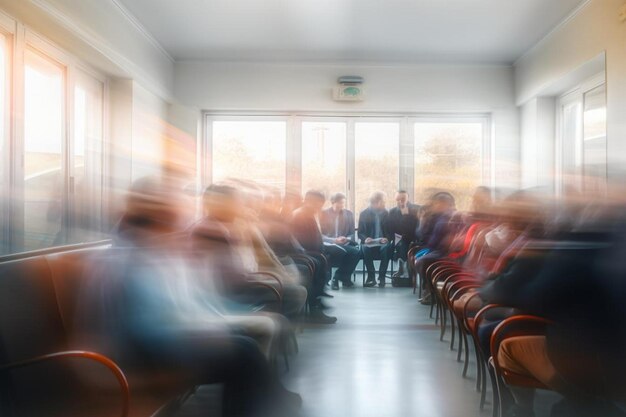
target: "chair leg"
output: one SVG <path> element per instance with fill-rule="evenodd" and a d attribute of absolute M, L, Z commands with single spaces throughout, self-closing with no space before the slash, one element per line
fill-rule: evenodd
<path fill-rule="evenodd" d="M 446 330 L 447 324 L 447 320 L 448 312 L 445 306 L 442 301 L 441 306 L 441 320 L 440 325 L 441 323 L 440 330 L 440 341 L 444 341 L 443 340 Z"/>
<path fill-rule="evenodd" d="M 487 369 L 485 363 L 485 361 L 481 353 L 481 361 L 480 365 L 482 369 L 483 377 L 481 387 L 481 391 L 480 410 L 484 409 L 485 401 L 486 403 L 487 383 Z M 490 378 L 491 380 L 491 375 Z"/>
<path fill-rule="evenodd" d="M 461 362 L 461 357 L 463 350 L 463 336 L 464 330 L 461 323 L 459 323 L 458 330 L 458 345 L 457 358 L 457 362 Z"/>
<path fill-rule="evenodd" d="M 456 332 L 456 328 L 455 323 L 457 319 L 456 318 L 453 311 L 450 312 L 451 320 L 450 318 L 451 333 L 450 350 L 454 350 L 454 345 Z"/>
<path fill-rule="evenodd" d="M 464 338 L 463 336 L 464 342 L 465 353 L 464 358 L 464 366 L 462 376 L 466 377 L 469 364 L 469 350 L 467 336 L 464 332 Z"/>
<path fill-rule="evenodd" d="M 505 390 L 507 389 L 504 384 L 504 381 L 497 375 L 495 375 L 498 395 L 498 399 L 497 416 L 502 417 L 506 411 L 511 405 L 506 394 Z"/>
<path fill-rule="evenodd" d="M 500 406 L 500 400 L 499 387 L 495 373 L 493 368 L 489 364 L 488 368 L 492 385 L 492 417 L 498 417 L 501 415 Z"/>
<path fill-rule="evenodd" d="M 480 391 L 480 387 L 482 386 L 484 377 L 482 364 L 481 355 L 478 346 L 474 345 L 475 357 L 476 361 L 477 371 L 477 376 L 476 383 L 475 387 L 476 391 Z"/>

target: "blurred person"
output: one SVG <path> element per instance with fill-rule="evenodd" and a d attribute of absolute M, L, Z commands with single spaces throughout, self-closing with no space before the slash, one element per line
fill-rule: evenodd
<path fill-rule="evenodd" d="M 416 238 L 416 233 L 419 223 L 418 214 L 420 206 L 409 202 L 409 196 L 406 190 L 398 190 L 395 196 L 396 206 L 389 210 L 389 215 L 388 226 L 390 234 L 393 234 L 395 246 L 394 253 L 398 260 L 398 271 L 393 275 L 396 277 L 408 277 L 408 269 L 405 265 L 407 261 L 407 256 L 410 245 Z"/>
<path fill-rule="evenodd" d="M 282 202 L 280 213 L 280 215 L 285 222 L 291 221 L 291 218 L 294 211 L 302 206 L 303 202 L 302 199 L 302 195 L 298 191 L 287 189 L 285 192 Z"/>
<path fill-rule="evenodd" d="M 319 218 L 321 212 L 325 202 L 325 197 L 322 192 L 314 190 L 308 190 L 305 195 L 304 201 L 302 206 L 293 212 L 291 220 L 291 226 L 293 235 L 307 252 L 309 254 L 316 257 L 320 262 L 325 275 L 324 281 L 316 282 L 309 300 L 309 304 L 311 312 L 310 317 L 314 321 L 331 324 L 336 322 L 336 317 L 328 316 L 323 313 L 324 305 L 320 299 L 324 294 L 324 286 L 328 281 L 330 277 L 330 267 L 325 252 Z"/>
<path fill-rule="evenodd" d="M 550 322 L 545 336 L 526 336 L 509 339 L 503 343 L 498 353 L 499 361 L 504 368 L 520 374 L 532 376 L 565 397 L 553 407 L 552 416 L 623 416 L 626 404 L 626 361 L 623 353 L 626 348 L 626 312 L 624 300 L 626 296 L 626 269 L 623 261 L 626 244 L 626 227 L 621 208 L 619 213 L 605 211 L 594 219 L 587 218 L 568 233 L 561 233 L 558 240 L 547 241 L 544 246 L 549 252 L 540 271 L 528 284 L 518 289 L 509 303 L 527 313 L 547 318 Z M 508 412 L 508 416 L 532 416 L 534 391 L 517 387 L 509 387 L 515 399 L 515 406 Z"/>
<path fill-rule="evenodd" d="M 92 259 L 81 293 L 76 322 L 80 348 L 102 352 L 120 364 L 123 369 L 182 375 L 185 382 L 194 385 L 224 383 L 223 408 L 225 416 L 275 416 L 281 408 L 290 413 L 300 406 L 300 397 L 284 389 L 271 369 L 257 342 L 238 331 L 241 321 L 231 321 L 223 316 L 221 302 L 216 291 L 210 291 L 199 277 L 213 266 L 204 258 L 193 253 L 175 227 L 179 210 L 177 196 L 157 179 L 147 178 L 133 184 L 127 200 L 127 210 L 117 227 L 113 247 Z M 273 322 L 265 317 L 258 318 L 272 330 Z"/>
<path fill-rule="evenodd" d="M 491 220 L 493 204 L 492 193 L 490 188 L 485 186 L 476 187 L 472 196 L 469 212 L 467 214 L 468 222 Z"/>
<path fill-rule="evenodd" d="M 366 287 L 373 287 L 376 283 L 376 270 L 374 264 L 374 259 L 380 259 L 379 276 L 379 288 L 385 286 L 387 268 L 393 253 L 393 241 L 394 237 L 388 228 L 388 218 L 389 214 L 385 207 L 385 200 L 386 196 L 383 192 L 377 191 L 370 195 L 369 202 L 369 207 L 361 212 L 359 218 L 358 233 L 362 246 L 363 258 L 367 271 L 367 279 L 364 285 Z"/>
<path fill-rule="evenodd" d="M 357 242 L 355 240 L 355 227 L 354 214 L 349 210 L 345 209 L 346 196 L 342 193 L 335 193 L 330 197 L 331 207 L 321 212 L 320 219 L 320 223 L 325 252 L 328 255 L 331 266 L 338 267 L 332 281 L 332 289 L 339 289 L 339 282 L 341 281 L 344 288 L 350 288 L 354 286 L 352 282 L 352 276 L 361 256 L 361 252 Z"/>
<path fill-rule="evenodd" d="M 427 253 L 418 259 L 416 265 L 416 272 L 423 278 L 429 265 L 443 257 L 447 252 L 452 237 L 450 233 L 450 220 L 455 210 L 455 201 L 453 196 L 448 192 L 438 192 L 431 197 L 427 207 L 427 211 L 423 216 L 424 221 L 420 222 L 418 234 L 424 249 L 427 249 Z M 432 303 L 430 283 L 426 281 L 422 280 L 425 285 L 423 289 L 423 298 L 419 301 L 423 304 L 428 304 Z"/>
<path fill-rule="evenodd" d="M 314 292 L 314 288 L 323 288 L 326 281 L 325 263 L 321 259 L 306 251 L 293 235 L 289 226 L 280 215 L 281 204 L 280 193 L 276 190 L 270 190 L 263 209 L 260 214 L 261 226 L 261 230 L 268 244 L 280 259 L 282 263 L 291 262 L 296 265 L 300 274 L 303 278 L 305 285 L 310 295 Z M 330 294 L 324 292 L 320 295 L 332 298 Z"/>
<path fill-rule="evenodd" d="M 195 235 L 201 236 L 201 230 L 211 224 L 217 224 L 224 229 L 229 237 L 228 241 L 233 257 L 241 268 L 247 274 L 268 272 L 280 281 L 280 290 L 282 291 L 283 311 L 286 316 L 291 318 L 300 314 L 307 298 L 307 290 L 298 281 L 299 276 L 297 270 L 289 272 L 276 256 L 267 243 L 257 225 L 258 212 L 261 204 L 254 200 L 247 208 L 240 192 L 231 186 L 223 185 L 212 185 L 205 190 L 204 199 L 205 218 L 196 225 Z"/>

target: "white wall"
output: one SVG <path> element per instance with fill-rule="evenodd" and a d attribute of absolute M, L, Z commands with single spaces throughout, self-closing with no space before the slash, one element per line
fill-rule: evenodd
<path fill-rule="evenodd" d="M 548 97 L 533 98 L 520 107 L 521 137 L 521 164 L 523 168 L 521 174 L 521 184 L 523 188 L 536 186 L 549 187 L 553 186 L 555 143 L 555 99 Z"/>
<path fill-rule="evenodd" d="M 607 109 L 607 130 L 609 173 L 609 180 L 620 181 L 626 159 L 626 24 L 620 22 L 618 13 L 625 0 L 591 0 L 577 14 L 558 28 L 517 62 L 515 68 L 516 102 L 521 105 L 536 97 L 541 95 L 543 91 L 600 54 L 606 51 Z M 523 119 L 522 126 L 528 125 Z M 522 137 L 527 134 L 522 130 Z"/>
<path fill-rule="evenodd" d="M 39 33 L 69 52 L 108 74 L 117 77 L 132 78 L 165 100 L 172 99 L 174 62 L 125 11 L 116 0 L 0 0 L 0 9 Z"/>
<path fill-rule="evenodd" d="M 180 103 L 210 111 L 232 111 L 333 112 L 341 114 L 379 112 L 397 113 L 462 112 L 491 113 L 494 124 L 497 185 L 514 186 L 518 185 L 519 139 L 518 115 L 514 100 L 512 67 L 502 66 L 431 65 L 399 65 L 395 66 L 311 64 L 212 62 L 188 61 L 175 63 L 175 94 Z M 365 101 L 356 103 L 336 102 L 332 100 L 331 90 L 340 75 L 359 75 L 365 78 L 364 87 L 367 95 Z"/>

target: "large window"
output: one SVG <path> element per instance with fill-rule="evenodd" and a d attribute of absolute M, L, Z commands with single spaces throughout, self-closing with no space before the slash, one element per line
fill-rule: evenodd
<path fill-rule="evenodd" d="M 212 178 L 215 183 L 228 178 L 235 178 L 255 181 L 261 184 L 284 189 L 286 182 L 286 122 L 280 121 L 214 121 L 212 125 Z"/>
<path fill-rule="evenodd" d="M 247 179 L 277 187 L 284 191 L 286 185 L 304 192 L 310 189 L 322 190 L 327 197 L 336 192 L 344 192 L 347 197 L 347 207 L 355 212 L 357 221 L 360 212 L 368 206 L 371 193 L 379 190 L 386 194 L 388 209 L 395 205 L 393 198 L 398 188 L 410 191 L 412 201 L 420 203 L 435 189 L 444 189 L 452 192 L 457 199 L 458 209 L 468 210 L 471 196 L 476 186 L 483 185 L 484 164 L 490 162 L 482 157 L 489 154 L 489 117 L 480 115 L 436 116 L 326 116 L 289 115 L 256 116 L 206 115 L 206 129 L 204 185 L 229 178 Z"/>
<path fill-rule="evenodd" d="M 566 193 L 570 190 L 578 192 L 605 192 L 607 177 L 606 103 L 606 90 L 603 74 L 589 80 L 558 100 L 558 112 L 560 120 L 557 164 L 558 170 L 557 185 L 562 193 Z"/>
<path fill-rule="evenodd" d="M 415 186 L 415 195 L 418 201 L 422 201 L 435 191 L 442 190 L 450 191 L 455 196 L 458 209 L 465 210 L 470 209 L 471 196 L 475 187 L 482 185 L 482 161 L 481 152 L 483 144 L 483 122 L 456 122 L 438 121 L 436 122 L 418 122 L 414 124 Z"/>
<path fill-rule="evenodd" d="M 606 86 L 603 84 L 585 93 L 583 99 L 584 104 L 583 127 L 583 144 L 582 148 L 583 156 L 583 173 L 586 179 L 585 184 L 586 189 L 592 191 L 603 192 L 606 183 L 607 175 L 607 149 L 606 126 Z"/>
<path fill-rule="evenodd" d="M 65 130 L 64 128 L 65 84 L 64 68 L 34 51 L 26 50 L 25 57 L 24 83 L 25 87 L 24 98 L 25 107 L 24 116 L 24 250 L 33 250 L 64 243 L 65 239 L 63 235 L 65 189 L 64 184 L 63 159 Z"/>
<path fill-rule="evenodd" d="M 399 186 L 399 123 L 373 122 L 356 122 L 355 127 L 355 209 L 357 215 L 368 206 L 369 195 L 376 190 L 386 192 L 388 207 L 391 202 Z"/>
<path fill-rule="evenodd" d="M 19 23 L 3 16 L 0 20 L 0 228 L 0 255 L 48 248 L 53 246 L 97 240 L 106 237 L 103 224 L 104 162 L 104 142 L 106 82 L 103 76 Z"/>
<path fill-rule="evenodd" d="M 9 85 L 10 79 L 9 75 L 10 59 L 8 37 L 0 32 L 0 254 L 4 253 L 8 251 L 8 225 L 6 224 L 9 198 L 7 191 L 7 184 L 6 179 L 9 172 L 8 154 L 6 152 L 8 140 L 9 114 Z"/>
<path fill-rule="evenodd" d="M 324 192 L 327 197 L 336 192 L 346 193 L 346 141 L 347 127 L 345 122 L 302 122 L 302 190 L 316 189 Z"/>
<path fill-rule="evenodd" d="M 73 242 L 77 242 L 100 237 L 100 232 L 102 219 L 103 169 L 103 125 L 104 103 L 104 83 L 82 72 L 78 72 L 74 89 L 74 121 L 72 154 L 73 160 L 70 187 L 72 198 L 71 232 L 69 239 Z"/>

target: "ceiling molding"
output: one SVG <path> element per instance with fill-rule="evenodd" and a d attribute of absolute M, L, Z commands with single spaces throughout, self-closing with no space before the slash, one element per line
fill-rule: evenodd
<path fill-rule="evenodd" d="M 159 96 L 167 101 L 171 100 L 172 94 L 154 81 L 150 75 L 126 57 L 118 52 L 105 41 L 98 36 L 89 32 L 75 22 L 69 17 L 52 5 L 46 0 L 30 0 L 30 2 L 45 12 L 61 26 L 95 50 L 115 65 L 119 67 L 122 71 L 130 76 L 134 76 L 139 82 Z"/>
<path fill-rule="evenodd" d="M 111 3 L 116 6 L 121 13 L 132 26 L 139 32 L 157 49 L 169 60 L 173 63 L 177 62 L 167 51 L 161 44 L 145 27 L 135 16 L 131 11 L 126 8 L 119 0 L 110 0 Z"/>
<path fill-rule="evenodd" d="M 560 30 L 583 11 L 583 9 L 590 4 L 592 0 L 585 0 L 573 10 L 543 37 L 513 62 L 513 66 L 516 67 L 519 63 L 521 61 L 531 54 L 547 41 L 552 35 Z"/>
<path fill-rule="evenodd" d="M 274 60 L 232 59 L 191 58 L 175 60 L 177 65 L 194 64 L 219 65 L 250 65 L 268 67 L 284 66 L 303 67 L 346 67 L 350 68 L 354 67 L 365 68 L 464 68 L 513 68 L 512 63 L 502 62 L 496 62 L 446 61 L 421 60 L 405 61 L 381 60 L 326 60 L 322 59 L 312 60 Z"/>

